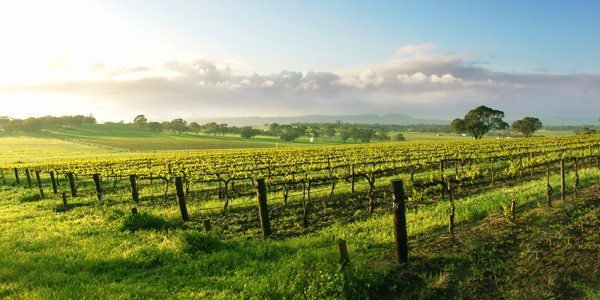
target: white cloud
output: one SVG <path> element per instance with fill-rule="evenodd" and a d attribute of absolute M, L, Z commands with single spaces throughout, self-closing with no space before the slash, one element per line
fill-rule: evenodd
<path fill-rule="evenodd" d="M 501 109 L 517 117 L 525 115 L 590 115 L 600 110 L 600 75 L 584 74 L 563 75 L 499 73 L 473 64 L 459 56 L 435 54 L 435 47 L 431 45 L 408 45 L 400 48 L 395 55 L 381 63 L 334 72 L 288 71 L 265 75 L 244 73 L 240 62 L 199 59 L 176 59 L 153 65 L 112 66 L 96 63 L 90 66 L 89 76 L 26 83 L 0 85 L 0 102 L 8 101 L 17 95 L 27 98 L 34 104 L 49 95 L 67 95 L 70 99 L 79 97 L 83 100 L 104 103 L 113 110 L 104 114 L 124 119 L 134 111 L 165 118 L 219 115 L 284 115 L 315 114 L 404 113 L 425 117 L 451 118 L 462 115 L 473 106 L 482 104 Z"/>

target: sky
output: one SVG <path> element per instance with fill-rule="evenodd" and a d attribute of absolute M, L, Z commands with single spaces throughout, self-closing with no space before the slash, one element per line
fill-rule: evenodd
<path fill-rule="evenodd" d="M 453 119 L 480 105 L 503 110 L 510 119 L 532 116 L 549 117 L 553 116 L 598 118 L 600 111 L 600 1 L 190 1 L 0 1 L 0 114 L 15 117 L 76 114 L 92 114 L 102 121 L 131 120 L 136 114 L 144 114 L 151 119 L 166 120 L 181 117 L 188 119 L 214 117 L 373 114 L 404 114 L 420 118 Z"/>

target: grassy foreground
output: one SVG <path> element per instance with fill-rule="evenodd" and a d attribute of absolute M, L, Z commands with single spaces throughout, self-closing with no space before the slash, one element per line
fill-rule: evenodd
<path fill-rule="evenodd" d="M 37 200 L 35 190 L 3 187 L 0 195 L 0 297 L 6 298 L 255 298 L 367 298 L 511 297 L 522 298 L 571 297 L 598 297 L 600 277 L 597 268 L 589 267 L 600 251 L 600 238 L 597 229 L 600 224 L 599 171 L 586 169 L 580 173 L 582 186 L 593 186 L 562 203 L 557 200 L 551 209 L 541 202 L 545 198 L 542 181 L 534 181 L 457 200 L 456 209 L 458 227 L 455 241 L 446 234 L 447 203 L 440 203 L 408 211 L 411 263 L 399 267 L 393 257 L 394 248 L 390 215 L 376 216 L 349 224 L 336 224 L 303 236 L 261 241 L 254 236 L 225 237 L 218 230 L 211 233 L 198 232 L 193 224 L 182 224 L 176 217 L 170 218 L 147 212 L 131 217 L 126 201 L 98 205 L 91 196 L 72 200 L 70 210 L 63 210 L 58 199 Z M 346 270 L 340 270 L 335 238 L 346 238 L 352 263 Z M 518 210 L 515 221 L 506 215 L 506 208 L 512 198 L 517 200 Z"/>

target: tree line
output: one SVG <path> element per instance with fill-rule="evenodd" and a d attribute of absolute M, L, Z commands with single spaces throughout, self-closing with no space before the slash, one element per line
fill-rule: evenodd
<path fill-rule="evenodd" d="M 53 116 L 33 117 L 26 118 L 24 119 L 12 118 L 5 116 L 0 116 L 0 126 L 7 132 L 11 133 L 20 131 L 29 132 L 35 132 L 50 126 L 77 126 L 87 124 L 96 124 L 96 119 L 91 115 L 86 116 L 82 115 L 77 115 L 73 116 L 63 116 L 57 117 Z"/>

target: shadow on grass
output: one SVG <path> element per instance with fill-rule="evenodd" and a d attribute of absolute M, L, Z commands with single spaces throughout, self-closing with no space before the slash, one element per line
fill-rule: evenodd
<path fill-rule="evenodd" d="M 222 241 L 218 234 L 214 232 L 208 233 L 187 231 L 182 234 L 183 245 L 182 250 L 185 252 L 191 254 L 195 254 L 199 253 L 208 254 L 218 251 L 225 248 L 226 244 Z"/>
<path fill-rule="evenodd" d="M 25 193 L 21 195 L 18 196 L 21 203 L 29 202 L 33 202 L 37 201 L 42 200 L 39 193 L 35 193 L 31 192 L 32 193 Z"/>
<path fill-rule="evenodd" d="M 156 231 L 173 229 L 181 227 L 181 223 L 164 219 L 160 217 L 147 213 L 141 212 L 143 213 L 131 214 L 126 216 L 123 220 L 121 227 L 121 231 L 129 231 L 134 232 L 140 230 L 156 230 Z"/>

